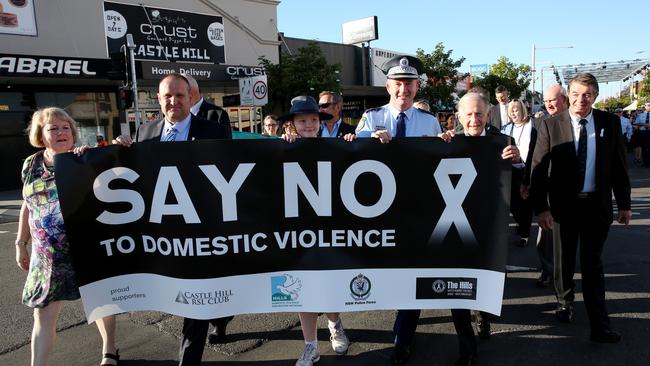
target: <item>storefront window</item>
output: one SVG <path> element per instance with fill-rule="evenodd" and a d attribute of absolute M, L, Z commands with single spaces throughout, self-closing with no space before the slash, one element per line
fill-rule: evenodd
<path fill-rule="evenodd" d="M 78 123 L 79 135 L 78 144 L 87 144 L 91 146 L 101 145 L 101 140 L 110 141 L 114 138 L 113 133 L 113 125 L 119 123 L 119 117 L 115 94 L 111 93 L 42 93 L 35 93 L 36 102 L 39 107 L 50 106 L 57 106 L 64 109 Z"/>

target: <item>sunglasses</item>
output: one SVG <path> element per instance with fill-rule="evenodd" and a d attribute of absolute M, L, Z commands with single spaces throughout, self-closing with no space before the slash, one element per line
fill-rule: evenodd
<path fill-rule="evenodd" d="M 328 103 L 325 103 L 319 104 L 319 108 L 325 109 L 331 107 L 329 106 L 336 104 L 335 103 L 330 103 L 332 102 Z"/>

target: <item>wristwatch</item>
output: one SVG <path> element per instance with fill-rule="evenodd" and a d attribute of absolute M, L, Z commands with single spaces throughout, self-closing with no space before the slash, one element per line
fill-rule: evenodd
<path fill-rule="evenodd" d="M 15 243 L 16 246 L 21 245 L 25 246 L 29 243 L 28 242 L 27 240 L 16 240 Z"/>

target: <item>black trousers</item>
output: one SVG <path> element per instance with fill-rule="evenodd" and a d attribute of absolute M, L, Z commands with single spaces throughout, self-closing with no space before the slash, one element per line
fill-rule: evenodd
<path fill-rule="evenodd" d="M 477 344 L 471 320 L 471 314 L 470 310 L 462 309 L 452 309 L 451 311 L 454 324 L 459 342 L 459 354 L 476 353 L 477 348 Z M 416 330 L 421 310 L 399 310 L 394 325 L 394 341 L 396 346 L 409 346 L 411 343 Z"/>
<path fill-rule="evenodd" d="M 200 365 L 210 322 L 216 327 L 224 327 L 234 318 L 231 316 L 229 317 L 220 318 L 209 320 L 203 320 L 184 318 L 179 356 L 179 366 L 196 366 Z"/>
<path fill-rule="evenodd" d="M 554 228 L 559 230 L 560 243 L 554 247 L 561 252 L 555 258 L 560 258 L 560 262 L 554 264 L 561 267 L 555 270 L 561 274 L 561 281 L 556 280 L 557 294 L 560 304 L 565 304 L 573 302 L 575 297 L 575 283 L 573 279 L 575 269 L 578 243 L 581 249 L 579 254 L 582 276 L 582 284 L 583 296 L 592 331 L 610 330 L 610 324 L 605 303 L 605 293 L 604 272 L 601 257 L 605 241 L 608 235 L 610 223 L 603 223 L 600 217 L 597 200 L 593 198 L 586 198 L 576 200 L 575 213 L 570 221 L 556 224 Z"/>
<path fill-rule="evenodd" d="M 530 199 L 523 200 L 519 192 L 519 185 L 513 185 L 513 189 L 511 193 L 511 201 L 510 210 L 514 219 L 518 223 L 517 234 L 522 238 L 529 238 L 533 215 L 533 208 Z"/>

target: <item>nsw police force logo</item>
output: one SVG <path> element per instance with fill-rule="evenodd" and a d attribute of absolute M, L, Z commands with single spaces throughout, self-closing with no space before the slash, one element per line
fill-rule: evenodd
<path fill-rule="evenodd" d="M 367 277 L 362 274 L 359 274 L 353 278 L 350 283 L 349 287 L 351 292 L 351 296 L 356 300 L 366 300 L 370 295 L 370 291 L 372 286 L 370 281 L 368 277 Z"/>

